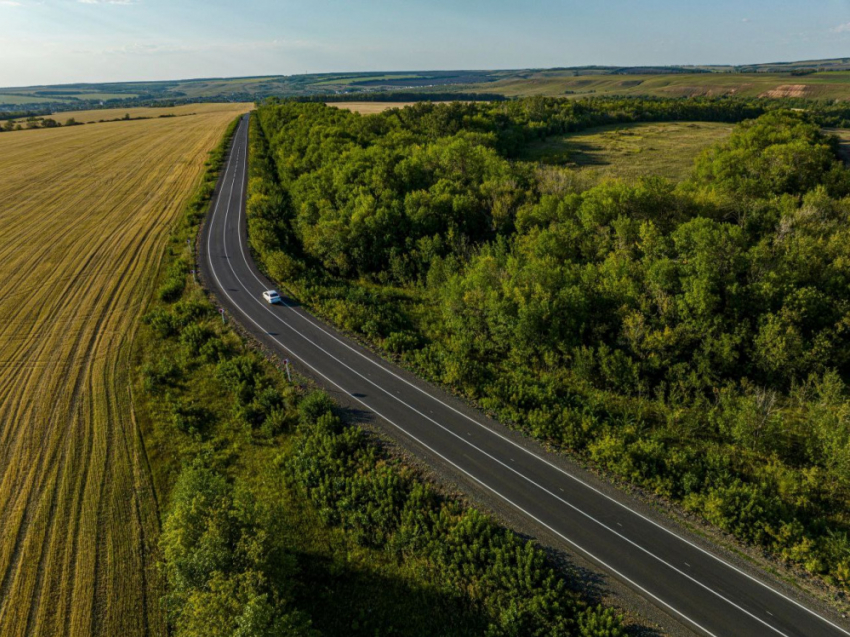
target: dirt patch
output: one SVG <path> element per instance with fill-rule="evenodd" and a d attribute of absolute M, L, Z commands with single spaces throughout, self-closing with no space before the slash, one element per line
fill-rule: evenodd
<path fill-rule="evenodd" d="M 759 95 L 759 97 L 774 98 L 797 98 L 806 97 L 810 91 L 810 87 L 806 85 L 795 84 L 791 85 L 780 85 L 773 89 L 766 91 Z"/>

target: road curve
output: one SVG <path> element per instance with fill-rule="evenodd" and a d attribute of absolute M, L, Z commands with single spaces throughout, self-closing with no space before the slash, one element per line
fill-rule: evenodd
<path fill-rule="evenodd" d="M 710 636 L 850 637 L 847 628 L 680 536 L 639 511 L 626 495 L 610 496 L 563 469 L 545 452 L 530 450 L 502 432 L 498 426 L 462 406 L 447 393 L 412 378 L 410 374 L 378 358 L 285 298 L 282 305 L 271 306 L 262 300 L 261 292 L 274 287 L 257 269 L 247 247 L 245 200 L 249 115 L 239 125 L 200 241 L 199 260 L 204 281 L 231 317 L 262 342 L 327 387 L 341 393 L 411 441 L 411 447 L 422 454 L 424 462 L 441 462 L 477 485 L 501 507 L 510 506 L 542 532 L 559 537 L 567 549 L 580 553 L 697 633 Z"/>

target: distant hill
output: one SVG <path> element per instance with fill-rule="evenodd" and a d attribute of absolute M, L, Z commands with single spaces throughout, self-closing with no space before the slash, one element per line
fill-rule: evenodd
<path fill-rule="evenodd" d="M 404 92 L 407 99 L 421 95 L 421 99 L 451 99 L 452 95 L 499 94 L 508 97 L 524 95 L 577 96 L 602 95 L 650 95 L 665 96 L 722 95 L 850 99 L 850 58 L 731 66 L 676 66 L 646 67 L 587 66 L 546 69 L 371 72 L 190 79 L 186 80 L 20 87 L 0 89 L 0 112 L 48 112 L 120 106 L 135 106 L 204 101 L 251 101 L 272 96 L 305 98 L 327 96 L 338 99 L 364 98 L 380 99 L 383 94 Z"/>

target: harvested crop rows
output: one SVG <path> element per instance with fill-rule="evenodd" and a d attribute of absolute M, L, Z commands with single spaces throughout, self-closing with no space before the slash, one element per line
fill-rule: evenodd
<path fill-rule="evenodd" d="M 132 118 L 180 117 L 221 112 L 223 104 L 213 103 L 196 103 L 177 106 L 157 107 L 134 107 L 57 112 L 47 116 L 61 123 L 65 123 L 70 117 L 79 123 L 97 123 L 102 120 L 107 121 L 119 120 L 126 115 Z M 26 122 L 26 117 L 15 121 L 18 122 Z"/>
<path fill-rule="evenodd" d="M 161 635 L 164 627 L 151 551 L 156 541 L 159 514 L 139 432 L 135 426 L 130 388 L 129 352 L 138 319 L 149 296 L 168 230 L 198 179 L 207 153 L 245 105 L 223 105 L 194 116 L 0 134 L 0 352 L 0 632 L 6 637 L 30 635 Z"/>

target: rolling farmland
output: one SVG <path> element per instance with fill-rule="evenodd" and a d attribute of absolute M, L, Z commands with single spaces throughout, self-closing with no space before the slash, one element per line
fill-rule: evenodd
<path fill-rule="evenodd" d="M 31 635 L 164 635 L 164 624 L 151 552 L 156 540 L 160 513 L 134 416 L 130 382 L 129 353 L 137 321 L 150 294 L 166 236 L 201 173 L 206 153 L 217 144 L 227 124 L 249 106 L 233 104 L 203 107 L 195 116 L 22 132 L 0 136 L 0 201 L 0 351 L 0 624 L 4 637 Z"/>
<path fill-rule="evenodd" d="M 212 113 L 221 112 L 222 104 L 216 103 L 196 104 L 198 103 L 175 106 L 153 107 L 137 107 L 97 109 L 78 111 L 68 111 L 57 113 L 51 117 L 62 123 L 71 118 L 82 124 L 120 120 L 122 117 L 128 116 L 133 119 L 143 119 L 165 117 L 180 117 L 192 115 L 202 115 Z M 17 123 L 25 123 L 26 117 L 13 120 Z"/>
<path fill-rule="evenodd" d="M 732 96 L 753 98 L 758 97 L 780 98 L 785 97 L 846 100 L 850 94 L 850 72 L 816 73 L 800 77 L 784 73 L 708 73 L 587 75 L 566 71 L 551 70 L 526 73 L 496 81 L 466 87 L 470 92 L 498 93 L 508 97 L 541 95 L 557 97 L 624 96 L 685 97 L 706 96 L 711 97 Z"/>

